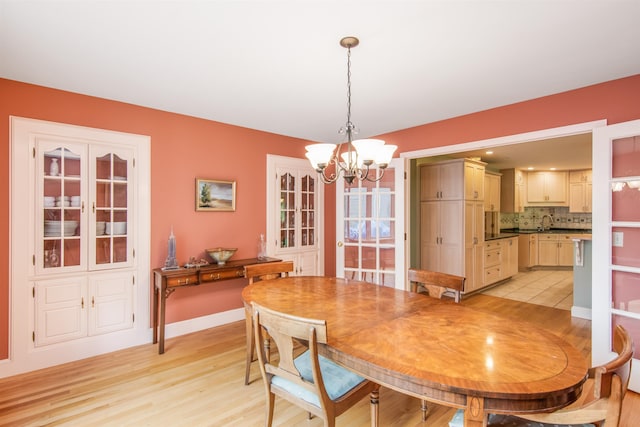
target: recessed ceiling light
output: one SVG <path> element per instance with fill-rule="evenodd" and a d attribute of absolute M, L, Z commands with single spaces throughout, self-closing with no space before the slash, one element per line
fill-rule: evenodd
<path fill-rule="evenodd" d="M 528 167 L 527 170 L 534 170 L 534 167 Z"/>
<path fill-rule="evenodd" d="M 489 150 L 490 151 L 486 151 L 485 154 L 489 155 L 493 154 L 493 151 Z"/>
<path fill-rule="evenodd" d="M 554 171 L 557 169 L 555 167 L 551 167 L 550 170 Z"/>

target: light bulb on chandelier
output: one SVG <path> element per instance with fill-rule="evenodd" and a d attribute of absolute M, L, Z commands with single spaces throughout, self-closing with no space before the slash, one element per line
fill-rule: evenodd
<path fill-rule="evenodd" d="M 339 145 L 324 143 L 314 144 L 306 146 L 306 155 L 312 166 L 320 175 L 320 179 L 326 184 L 335 183 L 341 174 L 349 185 L 353 183 L 355 179 L 371 181 L 377 181 L 381 179 L 392 158 L 397 146 L 393 145 L 386 145 L 383 140 L 375 139 L 368 139 L 352 140 L 353 136 L 356 132 L 355 127 L 351 120 L 351 49 L 359 44 L 359 40 L 355 37 L 344 37 L 340 42 L 341 46 L 347 49 L 347 120 L 345 126 L 339 131 L 346 135 L 347 141 Z M 375 164 L 378 169 L 370 173 Z"/>

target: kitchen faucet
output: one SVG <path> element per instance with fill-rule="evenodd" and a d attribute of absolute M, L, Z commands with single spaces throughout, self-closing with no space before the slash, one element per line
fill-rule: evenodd
<path fill-rule="evenodd" d="M 549 224 L 548 229 L 550 229 L 553 224 L 553 215 L 549 214 L 546 214 L 542 216 L 541 223 L 541 231 L 545 231 L 545 219 L 548 218 L 549 220 Z"/>

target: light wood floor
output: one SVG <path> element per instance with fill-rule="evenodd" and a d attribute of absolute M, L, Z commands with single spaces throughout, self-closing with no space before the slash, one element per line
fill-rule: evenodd
<path fill-rule="evenodd" d="M 0 425 L 21 426 L 61 425 L 66 426 L 260 426 L 264 423 L 264 392 L 256 366 L 252 372 L 253 383 L 243 386 L 244 368 L 244 323 L 231 324 L 167 340 L 165 355 L 157 355 L 157 346 L 147 345 L 0 380 Z M 477 294 L 463 300 L 463 304 L 502 315 L 509 319 L 522 318 L 549 329 L 569 340 L 587 356 L 590 352 L 590 321 L 572 319 L 567 311 Z M 453 414 L 453 409 L 431 404 L 427 422 L 421 422 L 418 400 L 383 388 L 380 400 L 380 426 L 412 426 L 445 427 Z M 277 399 L 274 426 L 322 426 L 322 421 L 316 418 L 308 421 L 306 412 Z M 369 426 L 369 407 L 367 399 L 338 418 L 337 426 Z M 640 418 L 640 395 L 629 392 L 623 406 L 623 427 L 635 426 Z"/>

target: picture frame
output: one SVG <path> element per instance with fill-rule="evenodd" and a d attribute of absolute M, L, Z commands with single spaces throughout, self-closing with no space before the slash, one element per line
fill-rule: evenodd
<path fill-rule="evenodd" d="M 196 178 L 195 199 L 196 211 L 235 211 L 236 199 L 236 181 L 213 180 L 211 179 Z"/>

